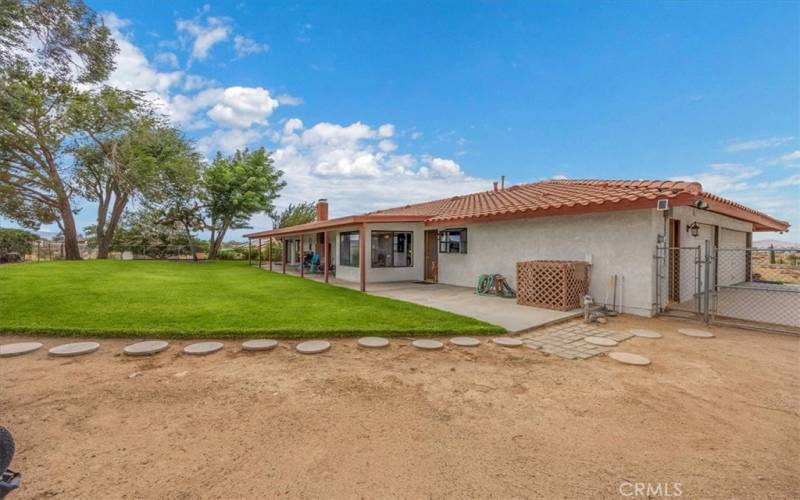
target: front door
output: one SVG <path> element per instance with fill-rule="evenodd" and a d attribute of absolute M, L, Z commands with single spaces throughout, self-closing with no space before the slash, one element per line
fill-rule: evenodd
<path fill-rule="evenodd" d="M 438 231 L 434 230 L 425 231 L 425 266 L 424 277 L 425 281 L 433 282 L 434 283 L 438 281 Z"/>

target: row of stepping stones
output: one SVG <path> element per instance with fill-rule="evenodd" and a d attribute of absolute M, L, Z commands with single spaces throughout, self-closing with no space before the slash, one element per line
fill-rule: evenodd
<path fill-rule="evenodd" d="M 76 342 L 57 346 L 50 349 L 49 354 L 56 357 L 70 357 L 93 353 L 99 349 L 100 344 L 96 342 Z M 123 353 L 130 356 L 143 356 L 156 354 L 166 350 L 169 346 L 168 342 L 160 340 L 153 340 L 134 343 L 123 348 Z M 43 343 L 35 342 L 19 343 L 0 345 L 0 357 L 9 357 L 31 353 L 43 347 Z M 225 345 L 221 342 L 200 342 L 184 346 L 183 353 L 193 355 L 206 355 L 222 350 Z M 328 341 L 320 340 L 313 340 L 299 343 L 294 347 L 298 352 L 304 354 L 315 354 L 327 351 L 332 346 Z M 244 351 L 268 351 L 278 346 L 278 342 L 270 339 L 245 341 L 241 346 Z M 381 337 L 363 337 L 358 340 L 358 345 L 367 348 L 380 348 L 389 346 L 389 340 Z M 435 340 L 418 339 L 413 341 L 410 345 L 423 350 L 437 350 L 445 347 L 442 342 Z M 475 347 L 480 345 L 480 340 L 469 337 L 454 337 L 449 341 L 452 345 L 460 347 Z M 495 344 L 505 347 L 515 347 L 523 345 L 520 340 L 508 337 L 500 337 L 492 340 Z"/>
<path fill-rule="evenodd" d="M 48 354 L 58 357 L 70 357 L 93 353 L 99 349 L 100 344 L 96 342 L 76 342 L 57 346 L 50 349 Z M 158 340 L 138 342 L 127 346 L 122 350 L 126 355 L 133 356 L 153 355 L 166 350 L 169 346 L 169 342 Z M 19 343 L 0 345 L 0 357 L 7 357 L 21 355 L 33 352 L 44 346 L 40 342 L 24 342 Z M 206 355 L 222 350 L 225 344 L 219 342 L 200 342 L 184 346 L 183 353 L 191 355 Z M 332 346 L 328 341 L 320 340 L 300 342 L 294 347 L 300 354 L 315 354 L 327 351 Z M 650 365 L 650 360 L 644 356 L 625 352 L 610 352 L 609 357 L 622 363 L 637 365 Z M 252 340 L 242 343 L 242 349 L 246 351 L 268 351 L 278 346 L 278 342 L 270 339 Z M 358 345 L 365 348 L 383 348 L 389 346 L 389 340 L 381 337 L 363 337 L 358 340 Z M 439 350 L 444 348 L 444 344 L 438 340 L 426 339 L 416 339 L 410 344 L 414 347 L 423 350 Z M 479 339 L 469 337 L 454 337 L 449 340 L 450 344 L 459 347 L 476 347 L 480 345 Z M 523 344 L 519 339 L 508 337 L 499 337 L 492 340 L 496 345 L 504 347 L 517 347 Z M 689 329 L 679 329 L 680 333 L 692 337 L 709 338 L 714 336 L 706 330 Z M 618 342 L 602 337 L 587 337 L 583 340 L 589 343 L 602 346 L 615 346 Z M 661 334 L 651 330 L 629 330 L 635 336 L 649 338 L 660 338 Z"/>

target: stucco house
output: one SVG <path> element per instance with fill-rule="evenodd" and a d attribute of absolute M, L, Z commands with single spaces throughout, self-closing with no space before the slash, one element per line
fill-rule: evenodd
<path fill-rule="evenodd" d="M 317 221 L 302 225 L 247 234 L 249 240 L 280 241 L 285 249 L 283 271 L 294 266 L 302 273 L 301 259 L 315 258 L 326 281 L 333 272 L 337 280 L 357 282 L 364 291 L 370 283 L 396 281 L 428 281 L 473 288 L 479 275 L 500 273 L 516 288 L 516 262 L 530 260 L 579 260 L 591 263 L 590 293 L 602 303 L 610 275 L 625 276 L 626 290 L 622 311 L 645 316 L 654 315 L 656 288 L 654 251 L 657 245 L 680 246 L 700 246 L 706 239 L 719 246 L 750 247 L 754 231 L 787 231 L 788 223 L 705 191 L 699 183 L 692 182 L 625 180 L 553 180 L 491 189 L 487 191 L 360 214 L 328 219 L 328 201 L 319 200 Z"/>

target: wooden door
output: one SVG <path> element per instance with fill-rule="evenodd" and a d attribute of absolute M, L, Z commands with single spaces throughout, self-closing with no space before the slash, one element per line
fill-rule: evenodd
<path fill-rule="evenodd" d="M 438 281 L 438 231 L 434 230 L 425 231 L 425 266 L 424 277 L 425 281 L 434 282 L 434 283 Z"/>

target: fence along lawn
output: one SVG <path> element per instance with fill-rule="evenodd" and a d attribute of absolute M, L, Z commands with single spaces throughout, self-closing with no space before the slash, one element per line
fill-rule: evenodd
<path fill-rule="evenodd" d="M 302 279 L 259 270 L 238 262 L 195 263 L 152 261 L 64 261 L 0 266 L 0 332 L 85 336 L 186 337 L 249 337 L 266 335 L 285 338 L 298 337 L 351 336 L 366 334 L 408 335 L 500 332 L 500 328 L 477 320 L 429 308 Z"/>

